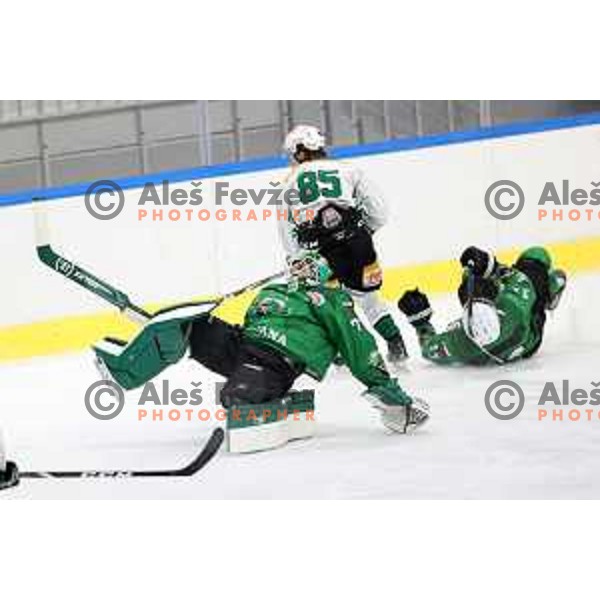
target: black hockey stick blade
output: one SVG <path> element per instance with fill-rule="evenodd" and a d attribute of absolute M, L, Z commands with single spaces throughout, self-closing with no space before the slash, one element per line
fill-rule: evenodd
<path fill-rule="evenodd" d="M 202 450 L 191 463 L 180 469 L 152 470 L 130 471 L 112 471 L 108 470 L 90 471 L 30 471 L 19 473 L 17 478 L 40 479 L 68 479 L 111 478 L 154 477 L 189 477 L 195 474 L 210 462 L 219 450 L 224 440 L 224 430 L 219 427 L 213 431 L 208 441 Z"/>
<path fill-rule="evenodd" d="M 177 471 L 175 475 L 187 477 L 192 476 L 205 466 L 216 454 L 220 448 L 224 440 L 225 434 L 223 428 L 219 427 L 213 431 L 207 443 L 197 458 L 185 467 Z"/>

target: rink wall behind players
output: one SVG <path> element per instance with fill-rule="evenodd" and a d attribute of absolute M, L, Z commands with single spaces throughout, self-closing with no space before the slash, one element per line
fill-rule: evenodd
<path fill-rule="evenodd" d="M 455 288 L 459 273 L 454 260 L 465 245 L 473 244 L 501 250 L 501 257 L 509 261 L 519 246 L 548 243 L 562 266 L 572 275 L 589 275 L 600 269 L 600 205 L 576 197 L 576 203 L 538 205 L 538 199 L 551 181 L 563 202 L 566 179 L 571 193 L 577 188 L 600 194 L 600 115 L 408 140 L 401 140 L 339 150 L 337 155 L 358 165 L 379 186 L 390 205 L 390 221 L 376 237 L 386 274 L 383 295 L 393 301 L 403 289 L 418 285 L 430 293 L 448 293 Z M 214 182 L 228 181 L 230 188 L 267 188 L 285 174 L 281 159 L 269 159 L 249 164 L 200 169 L 170 177 L 171 188 L 202 189 L 203 205 L 188 208 L 208 210 L 213 216 L 218 208 L 230 211 L 228 219 L 170 221 L 165 213 L 162 221 L 138 218 L 140 188 L 129 187 L 133 182 L 124 180 L 125 208 L 118 217 L 109 221 L 96 220 L 86 211 L 82 195 L 59 197 L 73 190 L 51 190 L 46 206 L 54 248 L 60 253 L 128 293 L 133 302 L 151 307 L 226 292 L 283 268 L 276 218 L 263 219 L 262 210 L 277 207 L 230 204 L 225 200 L 219 208 L 214 204 Z M 101 300 L 51 271 L 37 260 L 32 206 L 25 196 L 0 197 L 0 249 L 2 253 L 2 292 L 0 296 L 0 361 L 81 350 L 104 335 L 128 335 L 134 327 Z M 512 220 L 498 220 L 489 214 L 484 201 L 487 189 L 498 180 L 512 180 L 522 188 L 526 200 L 522 212 Z M 586 294 L 568 301 L 569 310 L 585 313 L 589 327 L 579 329 L 579 335 L 600 340 L 600 285 L 586 286 Z M 223 316 L 232 320 L 241 319 L 248 297 L 224 307 Z M 233 209 L 242 211 L 240 221 L 232 220 Z M 247 220 L 252 209 L 258 214 L 257 220 Z M 546 209 L 548 215 L 540 220 L 539 209 Z M 163 176 L 145 178 L 161 181 Z"/>

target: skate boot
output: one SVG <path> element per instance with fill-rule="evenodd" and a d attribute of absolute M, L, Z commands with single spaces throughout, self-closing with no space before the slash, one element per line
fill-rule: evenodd
<path fill-rule="evenodd" d="M 402 337 L 399 335 L 391 340 L 387 340 L 388 350 L 387 359 L 390 364 L 397 365 L 404 363 L 408 358 L 408 354 Z"/>

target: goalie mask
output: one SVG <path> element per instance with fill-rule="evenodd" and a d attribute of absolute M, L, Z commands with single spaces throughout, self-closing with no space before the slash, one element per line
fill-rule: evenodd
<path fill-rule="evenodd" d="M 293 289 L 300 287 L 321 287 L 332 277 L 332 271 L 325 259 L 316 252 L 310 250 L 288 260 L 288 275 L 290 287 Z"/>

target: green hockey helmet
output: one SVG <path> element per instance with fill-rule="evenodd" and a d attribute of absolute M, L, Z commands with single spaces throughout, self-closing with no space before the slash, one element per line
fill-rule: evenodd
<path fill-rule="evenodd" d="M 517 261 L 517 264 L 527 260 L 534 260 L 540 263 L 545 267 L 546 271 L 550 271 L 552 268 L 552 259 L 550 253 L 544 247 L 540 246 L 534 246 L 528 248 L 522 252 Z"/>
<path fill-rule="evenodd" d="M 557 306 L 566 287 L 567 281 L 567 274 L 561 269 L 554 269 L 552 259 L 550 253 L 544 247 L 537 246 L 528 248 L 522 252 L 515 264 L 515 267 L 527 275 L 531 280 L 539 297 L 543 299 L 545 309 L 550 310 L 554 310 Z"/>

